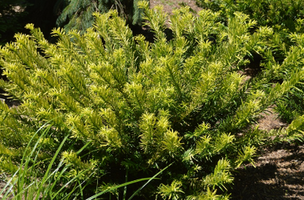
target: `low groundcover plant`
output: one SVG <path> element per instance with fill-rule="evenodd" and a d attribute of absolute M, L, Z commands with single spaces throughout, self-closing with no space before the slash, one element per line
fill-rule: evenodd
<path fill-rule="evenodd" d="M 77 183 L 65 188 L 64 193 L 55 197 L 59 199 L 81 187 L 78 198 L 86 199 L 110 188 L 130 181 L 158 175 L 158 179 L 152 180 L 139 191 L 141 184 L 137 183 L 106 193 L 104 198 L 125 199 L 135 196 L 141 199 L 229 199 L 227 190 L 233 181 L 231 172 L 245 162 L 253 162 L 253 157 L 259 144 L 266 142 L 269 135 L 253 126 L 257 118 L 287 92 L 302 80 L 303 34 L 294 34 L 295 45 L 286 52 L 284 62 L 277 63 L 270 51 L 268 45 L 274 30 L 268 27 L 261 27 L 252 32 L 250 29 L 257 24 L 244 14 L 237 12 L 227 20 L 227 24 L 220 21 L 219 14 L 206 10 L 200 11 L 197 16 L 192 15 L 186 7 L 176 10 L 169 18 L 159 6 L 152 10 L 148 8 L 148 2 L 142 2 L 138 4 L 144 11 L 144 18 L 154 34 L 154 43 L 147 42 L 143 35 L 133 36 L 132 32 L 115 10 L 104 14 L 95 13 L 95 24 L 82 35 L 75 31 L 65 32 L 61 29 L 55 29 L 52 34 L 59 39 L 56 44 L 50 44 L 32 23 L 26 26 L 30 31 L 31 35 L 17 34 L 15 42 L 6 45 L 0 49 L 1 63 L 9 82 L 1 81 L 1 87 L 22 103 L 18 107 L 10 108 L 2 102 L 0 115 L 1 158 L 1 170 L 15 174 L 20 158 L 20 154 L 25 148 L 34 149 L 37 141 L 42 146 L 33 163 L 42 162 L 46 164 L 38 166 L 36 178 L 43 179 L 45 173 L 56 169 L 56 166 L 67 167 L 53 187 L 55 194 L 70 179 Z M 245 59 L 253 53 L 263 56 L 264 67 L 261 72 L 248 80 L 242 71 L 249 61 Z M 298 130 L 303 121 L 300 116 L 289 128 L 271 133 L 276 135 L 284 133 L 287 139 L 299 134 Z M 52 124 L 42 140 L 40 131 L 35 135 L 37 129 L 52 120 Z M 167 18 L 173 35 L 171 40 L 165 33 Z M 281 78 L 281 82 L 272 82 L 277 77 Z M 288 76 L 284 75 L 285 69 L 289 69 Z M 56 157 L 59 148 L 61 153 Z"/>

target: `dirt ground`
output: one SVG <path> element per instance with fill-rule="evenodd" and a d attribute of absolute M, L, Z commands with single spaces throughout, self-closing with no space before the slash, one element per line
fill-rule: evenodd
<path fill-rule="evenodd" d="M 233 173 L 235 179 L 233 188 L 231 191 L 232 194 L 231 199 L 236 200 L 304 200 L 304 146 L 285 144 L 273 147 L 268 147 L 262 150 L 262 154 L 256 159 L 255 167 L 251 166 L 252 165 L 243 166 Z"/>
<path fill-rule="evenodd" d="M 150 7 L 152 8 L 156 6 L 157 5 L 162 5 L 164 7 L 164 11 L 165 11 L 170 14 L 171 14 L 173 9 L 179 8 L 184 5 L 186 5 L 190 7 L 194 12 L 197 12 L 202 9 L 196 5 L 196 1 L 194 0 L 150 0 Z"/>

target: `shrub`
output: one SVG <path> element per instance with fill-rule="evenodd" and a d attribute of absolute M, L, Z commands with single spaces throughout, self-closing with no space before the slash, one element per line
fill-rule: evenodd
<path fill-rule="evenodd" d="M 304 13 L 303 11 L 304 1 L 298 0 L 295 1 L 291 0 L 271 0 L 273 1 L 263 0 L 254 1 L 242 0 L 233 1 L 231 0 L 217 0 L 213 1 L 205 0 L 197 0 L 197 2 L 201 7 L 210 9 L 221 13 L 222 19 L 223 21 L 227 21 L 227 16 L 233 15 L 237 11 L 242 12 L 250 16 L 250 18 L 257 21 L 257 25 L 253 30 L 262 26 L 272 27 L 275 32 L 269 43 L 270 51 L 277 62 L 282 63 L 285 58 L 286 51 L 288 51 L 289 47 L 294 45 L 291 33 L 303 33 L 303 25 Z M 303 106 L 302 103 L 303 98 L 302 85 L 298 84 L 296 89 L 293 89 L 284 96 L 284 99 L 276 103 L 276 109 L 282 119 L 289 123 L 297 117 L 302 115 Z M 289 76 L 290 72 L 288 68 L 285 68 L 284 74 L 282 73 L 273 79 L 279 81 L 283 80 L 282 76 Z"/>
<path fill-rule="evenodd" d="M 37 159 L 47 166 L 59 147 L 62 151 L 61 158 L 53 161 L 55 167 L 62 159 L 70 168 L 61 177 L 62 183 L 76 176 L 76 182 L 86 181 L 87 185 L 82 192 L 84 198 L 119 184 L 144 177 L 151 177 L 169 165 L 171 166 L 137 194 L 142 199 L 160 198 L 167 199 L 228 199 L 227 188 L 233 181 L 231 171 L 245 162 L 252 162 L 258 144 L 267 139 L 268 135 L 250 126 L 259 115 L 298 83 L 303 73 L 301 60 L 303 56 L 302 44 L 295 45 L 286 55 L 281 65 L 275 61 L 267 46 L 268 38 L 274 33 L 271 28 L 262 27 L 253 33 L 249 31 L 256 23 L 243 14 L 238 12 L 233 16 L 229 17 L 226 26 L 219 21 L 219 14 L 206 10 L 199 11 L 198 16 L 193 16 L 186 7 L 174 11 L 170 19 L 173 38 L 169 41 L 164 33 L 167 16 L 159 7 L 149 11 L 147 2 L 142 2 L 138 4 L 145 10 L 145 19 L 156 37 L 154 43 L 148 43 L 143 35 L 133 36 L 125 21 L 114 11 L 104 14 L 95 14 L 95 25 L 82 35 L 75 31 L 66 33 L 61 29 L 55 29 L 52 34 L 59 38 L 57 44 L 51 44 L 44 38 L 42 33 L 31 24 L 27 25 L 32 35 L 16 34 L 16 42 L 8 44 L 1 48 L 1 64 L 10 82 L 1 81 L 1 86 L 22 103 L 19 107 L 9 108 L 4 103 L 0 103 L 1 109 L 1 145 L 10 151 L 1 151 L 1 159 L 7 161 L 0 164 L 2 170 L 14 173 L 22 152 L 30 140 L 39 141 L 39 133 L 33 138 L 37 129 L 47 122 L 52 122 L 47 137 L 40 141 L 43 146 Z M 262 72 L 248 81 L 241 72 L 241 67 L 247 63 L 246 57 L 253 52 L 261 54 L 267 62 Z M 112 191 L 109 198 L 114 196 L 118 199 L 130 197 L 139 186 L 135 184 L 123 190 Z M 291 135 L 295 132 L 303 120 L 299 118 L 293 126 L 281 132 Z M 276 75 L 284 78 L 280 84 L 271 82 Z M 37 170 L 42 177 L 46 169 L 40 166 Z M 281 76 L 286 68 L 290 69 L 290 76 Z M 11 163 L 9 167 L 3 163 Z M 65 143 L 60 143 L 66 138 Z"/>
<path fill-rule="evenodd" d="M 272 1 L 264 0 L 252 0 L 254 1 L 246 0 L 216 0 L 212 1 L 208 0 L 196 0 L 199 5 L 206 8 L 217 11 L 221 11 L 222 15 L 233 15 L 237 11 L 242 12 L 250 16 L 250 18 L 256 20 L 259 26 L 272 26 L 277 29 L 287 29 L 292 32 L 296 30 L 296 21 L 304 17 L 303 6 L 304 6 L 304 2 L 300 0 L 270 0 Z"/>
<path fill-rule="evenodd" d="M 304 88 L 302 83 L 299 83 L 286 94 L 284 96 L 281 100 L 276 103 L 277 107 L 277 111 L 280 113 L 280 117 L 284 120 L 289 123 L 304 114 L 303 111 L 304 106 L 303 101 L 304 98 L 303 91 Z M 291 40 L 294 42 L 294 45 L 303 45 L 303 38 L 304 40 L 303 34 L 296 33 L 294 33 L 290 35 Z M 298 61 L 290 67 L 286 67 L 280 77 L 286 77 L 288 76 L 290 71 L 302 66 L 301 65 L 302 61 Z M 303 20 L 299 20 L 298 23 L 300 24 L 299 29 L 303 29 Z M 297 48 L 292 47 L 292 48 L 294 52 L 296 51 L 301 54 L 301 51 L 298 51 Z M 303 81 L 303 78 L 301 77 L 301 81 Z"/>

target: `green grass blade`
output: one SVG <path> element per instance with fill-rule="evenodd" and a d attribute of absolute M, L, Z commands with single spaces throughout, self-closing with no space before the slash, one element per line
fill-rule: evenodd
<path fill-rule="evenodd" d="M 127 185 L 133 184 L 136 183 L 143 181 L 145 181 L 151 179 L 151 177 L 147 178 L 137 179 L 136 180 L 130 181 L 126 183 L 121 184 L 110 188 L 97 194 L 96 194 L 86 200 L 92 200 L 110 191 L 123 187 Z"/>
<path fill-rule="evenodd" d="M 66 186 L 67 186 L 75 180 L 80 176 L 90 170 L 91 169 L 86 169 L 88 170 L 85 170 L 80 173 L 78 174 L 80 175 L 75 176 L 73 179 L 69 180 L 66 184 L 62 186 L 60 190 L 58 191 L 57 192 L 53 197 L 57 196 L 62 190 L 66 188 Z"/>
<path fill-rule="evenodd" d="M 133 195 L 127 200 L 130 200 L 141 190 L 147 185 L 160 174 L 172 165 L 174 163 L 172 163 L 160 171 L 147 181 L 143 186 L 133 193 Z"/>
<path fill-rule="evenodd" d="M 41 191 L 42 193 L 41 189 L 42 191 L 42 187 L 48 179 L 49 178 L 49 174 L 51 169 L 53 165 L 53 164 L 58 156 L 58 155 L 67 139 L 68 139 L 69 135 L 67 135 L 63 140 L 60 145 L 56 151 L 56 152 L 51 161 L 42 180 L 40 186 L 38 190 L 38 193 L 39 195 Z M 38 197 L 37 195 L 36 200 Z"/>

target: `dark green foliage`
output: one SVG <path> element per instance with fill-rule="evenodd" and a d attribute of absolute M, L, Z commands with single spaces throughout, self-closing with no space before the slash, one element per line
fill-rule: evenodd
<path fill-rule="evenodd" d="M 64 4 L 65 7 L 60 15 L 57 20 L 57 25 L 62 27 L 64 26 L 66 30 L 70 30 L 75 29 L 84 32 L 87 28 L 91 27 L 94 21 L 93 14 L 94 12 L 98 12 L 105 13 L 112 9 L 116 9 L 123 18 L 125 18 L 128 24 L 141 24 L 141 18 L 142 10 L 138 8 L 137 4 L 138 0 L 77 0 L 79 1 L 74 0 L 70 1 L 64 0 L 58 0 L 57 4 L 56 9 Z"/>
<path fill-rule="evenodd" d="M 292 122 L 294 119 L 304 114 L 304 104 L 303 99 L 304 95 L 303 93 L 303 89 L 302 85 L 297 85 L 297 89 L 293 89 L 290 93 L 286 94 L 283 100 L 277 102 L 276 105 L 277 105 L 276 109 L 280 114 L 280 118 L 287 122 L 288 123 Z"/>

